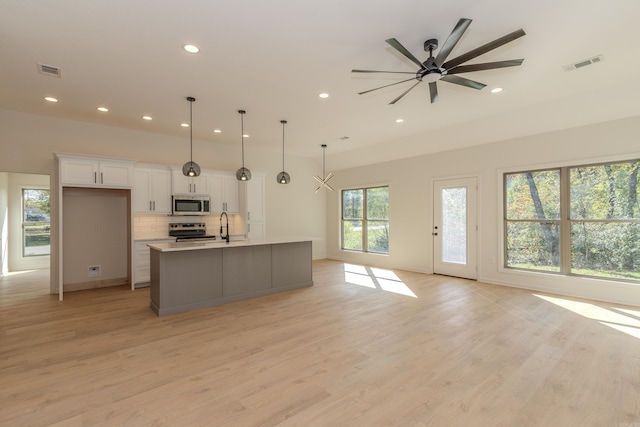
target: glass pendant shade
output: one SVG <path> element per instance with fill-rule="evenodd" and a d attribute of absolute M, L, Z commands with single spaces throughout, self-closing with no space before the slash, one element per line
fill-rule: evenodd
<path fill-rule="evenodd" d="M 281 184 L 286 184 L 290 183 L 290 175 L 285 171 L 281 171 L 277 176 L 277 182 Z"/>
<path fill-rule="evenodd" d="M 193 162 L 193 148 L 192 127 L 193 123 L 192 116 L 192 106 L 196 99 L 193 97 L 186 97 L 190 104 L 190 126 L 189 124 L 190 132 L 190 160 L 184 164 L 182 169 L 184 176 L 195 177 L 200 176 L 201 170 L 197 163 Z"/>
<path fill-rule="evenodd" d="M 251 179 L 251 171 L 244 167 L 240 167 L 236 172 L 236 176 L 237 180 L 243 181 L 247 181 Z"/>
<path fill-rule="evenodd" d="M 237 180 L 242 181 L 247 181 L 251 179 L 251 173 L 249 169 L 244 167 L 244 133 L 243 118 L 246 111 L 244 110 L 238 110 L 238 112 L 241 116 L 241 132 L 242 154 L 242 167 L 236 171 L 236 176 Z"/>
<path fill-rule="evenodd" d="M 192 161 L 188 161 L 183 165 L 182 170 L 184 175 L 187 176 L 192 177 L 199 176 L 201 172 L 201 170 L 198 164 Z"/>
<path fill-rule="evenodd" d="M 288 122 L 285 120 L 281 120 L 282 128 L 283 126 L 282 151 L 282 157 L 283 171 L 278 174 L 276 179 L 279 184 L 287 184 L 291 181 L 290 176 L 284 169 L 284 150 L 285 128 L 285 124 Z"/>

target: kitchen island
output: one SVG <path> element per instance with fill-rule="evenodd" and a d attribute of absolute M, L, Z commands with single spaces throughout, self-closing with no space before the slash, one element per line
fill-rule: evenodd
<path fill-rule="evenodd" d="M 152 243 L 148 245 L 150 249 L 150 307 L 159 316 L 173 314 L 271 294 L 313 285 L 312 276 L 312 249 L 310 240 L 292 239 L 261 239 L 236 241 Z"/>

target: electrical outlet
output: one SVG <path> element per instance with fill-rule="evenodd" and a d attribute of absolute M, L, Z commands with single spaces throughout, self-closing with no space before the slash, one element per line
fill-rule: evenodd
<path fill-rule="evenodd" d="M 92 266 L 89 266 L 88 269 L 88 276 L 100 276 L 101 274 L 100 269 L 100 265 L 96 265 Z"/>

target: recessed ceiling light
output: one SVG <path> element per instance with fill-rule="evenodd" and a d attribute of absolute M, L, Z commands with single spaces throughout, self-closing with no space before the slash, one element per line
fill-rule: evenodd
<path fill-rule="evenodd" d="M 400 123 L 404 122 L 404 119 L 400 118 L 399 118 L 395 120 L 396 123 Z"/>
<path fill-rule="evenodd" d="M 320 98 L 325 99 L 329 97 L 329 94 L 324 92 L 322 93 L 321 93 L 318 95 Z"/>
<path fill-rule="evenodd" d="M 221 130 L 220 129 L 216 129 L 212 132 L 217 133 L 221 133 Z"/>
<path fill-rule="evenodd" d="M 143 120 L 151 121 L 152 119 L 152 117 L 147 115 L 143 116 L 142 117 Z"/>
<path fill-rule="evenodd" d="M 498 93 L 504 90 L 502 89 L 504 88 L 497 87 L 493 89 L 492 88 L 491 93 Z"/>
<path fill-rule="evenodd" d="M 45 99 L 45 100 L 49 102 L 56 103 L 58 102 L 58 99 L 53 97 L 48 96 L 43 98 Z"/>
<path fill-rule="evenodd" d="M 109 110 L 108 108 L 104 107 L 100 106 L 102 107 L 97 107 L 97 110 L 101 112 L 108 112 Z"/>
<path fill-rule="evenodd" d="M 249 138 L 249 135 L 247 134 L 243 134 L 242 137 L 247 138 Z"/>
<path fill-rule="evenodd" d="M 189 127 L 189 124 L 187 123 L 181 123 L 180 126 L 187 128 Z"/>
<path fill-rule="evenodd" d="M 184 50 L 190 53 L 197 53 L 201 50 L 196 46 L 191 44 L 186 44 L 182 46 Z"/>

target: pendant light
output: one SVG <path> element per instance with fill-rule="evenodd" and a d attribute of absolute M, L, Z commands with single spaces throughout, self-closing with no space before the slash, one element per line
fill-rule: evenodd
<path fill-rule="evenodd" d="M 284 151 L 285 129 L 285 124 L 287 124 L 287 120 L 281 120 L 283 131 L 282 129 L 283 134 L 282 141 L 282 159 L 283 169 L 277 176 L 277 182 L 280 184 L 288 184 L 290 181 L 290 176 L 284 169 Z"/>
<path fill-rule="evenodd" d="M 321 184 L 316 188 L 315 193 L 316 193 L 323 187 L 324 187 L 332 191 L 334 191 L 334 190 L 328 183 L 328 181 L 335 175 L 331 172 L 327 175 L 325 175 L 325 153 L 327 145 L 326 144 L 322 144 L 321 146 L 323 150 L 323 172 L 322 176 L 325 178 L 321 178 L 316 175 L 316 176 L 312 177 Z"/>
<path fill-rule="evenodd" d="M 251 173 L 249 169 L 245 168 L 244 163 L 244 135 L 243 118 L 246 111 L 244 110 L 238 110 L 238 112 L 241 116 L 241 132 L 242 138 L 241 136 L 242 148 L 242 167 L 236 171 L 236 176 L 237 180 L 242 181 L 247 181 L 251 179 Z"/>
<path fill-rule="evenodd" d="M 193 147 L 192 128 L 192 106 L 196 99 L 193 97 L 186 97 L 190 104 L 190 122 L 189 126 L 190 130 L 190 160 L 184 164 L 182 170 L 184 175 L 190 177 L 196 177 L 200 175 L 201 170 L 198 164 L 193 161 L 193 152 L 192 145 Z"/>

